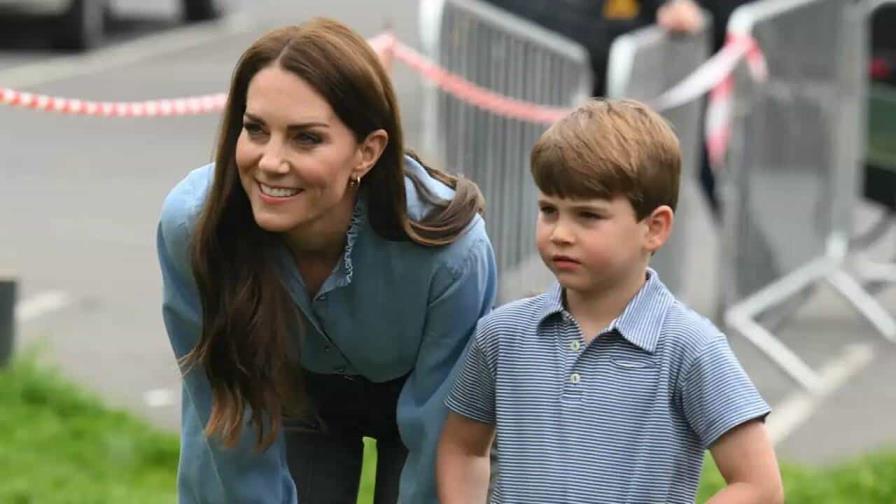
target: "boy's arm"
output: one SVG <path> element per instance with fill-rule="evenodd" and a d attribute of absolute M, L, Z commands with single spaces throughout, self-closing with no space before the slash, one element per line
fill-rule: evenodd
<path fill-rule="evenodd" d="M 438 492 L 440 504 L 481 504 L 486 503 L 490 476 L 489 451 L 495 434 L 496 416 L 496 344 L 495 333 L 489 329 L 490 325 L 485 319 L 480 322 L 453 387 L 446 400 L 449 412 L 440 437 L 437 453 L 436 474 Z"/>
<path fill-rule="evenodd" d="M 495 430 L 494 425 L 467 418 L 451 410 L 447 417 L 439 443 L 438 449 L 437 466 L 438 496 L 441 504 L 472 504 L 485 503 L 487 499 L 490 473 L 490 450 Z"/>
<path fill-rule="evenodd" d="M 727 485 L 709 500 L 707 504 L 760 503 L 778 504 L 784 502 L 783 487 L 775 454 L 764 423 L 759 420 L 751 420 L 736 427 L 721 436 L 710 448 L 714 460 Z"/>
<path fill-rule="evenodd" d="M 773 503 L 781 501 L 781 482 L 773 449 L 763 422 L 770 410 L 732 352 L 723 334 L 717 332 L 709 335 L 697 354 L 687 359 L 681 384 L 681 405 L 685 417 L 703 446 L 710 450 L 729 486 L 713 498 L 712 503 Z"/>

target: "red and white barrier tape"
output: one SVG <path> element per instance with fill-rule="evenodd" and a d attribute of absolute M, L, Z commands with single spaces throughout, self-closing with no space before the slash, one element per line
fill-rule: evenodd
<path fill-rule="evenodd" d="M 463 78 L 440 67 L 413 49 L 400 42 L 390 33 L 382 33 L 368 41 L 388 69 L 394 56 L 446 91 L 471 104 L 502 116 L 532 122 L 550 124 L 567 114 L 570 110 L 563 108 L 548 107 L 503 96 L 472 83 Z M 226 102 L 226 94 L 136 102 L 96 102 L 29 93 L 0 87 L 0 104 L 68 114 L 108 117 L 154 117 L 209 113 L 220 111 Z"/>
<path fill-rule="evenodd" d="M 99 102 L 50 96 L 18 91 L 6 88 L 0 88 L 0 104 L 68 114 L 107 117 L 160 117 L 204 114 L 221 110 L 226 102 L 226 94 L 222 93 L 202 96 L 134 102 Z"/>
<path fill-rule="evenodd" d="M 12 89 L 0 87 L 0 104 L 66 114 L 105 117 L 127 118 L 180 116 L 213 113 L 223 109 L 227 100 L 227 93 L 220 93 L 200 96 L 132 102 L 103 102 L 74 99 L 18 91 Z M 394 36 L 385 32 L 369 41 L 374 49 L 386 63 Z"/>
<path fill-rule="evenodd" d="M 767 72 L 762 54 L 755 40 L 749 36 L 735 36 L 729 35 L 728 41 L 722 49 L 711 57 L 680 82 L 648 103 L 656 110 L 662 111 L 672 109 L 692 102 L 700 98 L 722 83 L 731 74 L 742 59 L 746 56 L 753 76 L 758 80 L 765 80 Z"/>
<path fill-rule="evenodd" d="M 760 81 L 766 78 L 767 70 L 764 58 L 755 40 L 748 35 L 729 34 L 725 47 L 699 67 L 689 76 L 649 103 L 657 110 L 667 110 L 690 102 L 711 91 L 705 127 L 709 155 L 714 166 L 719 166 L 725 153 L 730 132 L 730 104 L 733 86 L 732 72 L 742 58 L 746 57 L 752 76 Z M 392 33 L 386 32 L 367 40 L 388 70 L 394 58 L 401 61 L 444 90 L 463 101 L 500 116 L 534 123 L 551 124 L 569 113 L 572 109 L 546 106 L 507 97 L 488 90 L 442 68 L 412 48 L 398 41 Z M 135 102 L 97 102 L 28 93 L 0 87 L 0 104 L 71 114 L 106 117 L 159 117 L 201 114 L 221 111 L 226 103 L 227 96 L 223 93 L 203 96 Z"/>
<path fill-rule="evenodd" d="M 746 57 L 751 76 L 755 81 L 764 82 L 768 77 L 768 70 L 765 58 L 755 39 L 749 35 L 728 33 L 725 46 L 718 54 L 728 53 L 733 62 L 728 69 L 717 77 L 716 84 L 710 92 L 704 125 L 705 142 L 710 166 L 717 170 L 723 165 L 731 133 L 731 120 L 732 98 L 734 87 L 733 71 L 737 62 L 742 58 Z"/>
<path fill-rule="evenodd" d="M 397 41 L 394 45 L 394 56 L 449 93 L 462 100 L 475 106 L 504 117 L 536 123 L 551 124 L 568 114 L 572 109 L 545 106 L 511 98 L 492 92 L 440 67 L 413 49 Z"/>

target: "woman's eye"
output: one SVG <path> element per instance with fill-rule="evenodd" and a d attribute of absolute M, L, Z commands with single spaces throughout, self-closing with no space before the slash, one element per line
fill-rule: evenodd
<path fill-rule="evenodd" d="M 254 136 L 263 132 L 263 130 L 260 125 L 253 123 L 244 123 L 243 127 L 247 133 Z"/>
<path fill-rule="evenodd" d="M 297 134 L 294 138 L 297 143 L 304 145 L 314 145 L 322 142 L 319 136 L 312 133 L 304 132 Z"/>

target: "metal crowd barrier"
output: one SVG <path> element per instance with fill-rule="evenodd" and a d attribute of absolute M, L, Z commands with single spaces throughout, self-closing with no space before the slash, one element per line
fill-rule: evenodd
<path fill-rule="evenodd" d="M 673 233 L 670 239 L 651 261 L 663 281 L 679 298 L 705 313 L 716 309 L 706 307 L 707 301 L 699 299 L 716 290 L 705 281 L 714 277 L 700 258 L 705 256 L 705 238 L 707 233 L 717 233 L 712 216 L 699 185 L 699 176 L 703 145 L 703 100 L 697 100 L 675 108 L 660 111 L 672 125 L 679 138 L 682 151 L 681 183 Z M 689 75 L 711 56 L 712 32 L 712 18 L 707 14 L 701 31 L 689 36 L 672 35 L 658 26 L 646 27 L 617 37 L 611 46 L 607 71 L 607 96 L 613 98 L 631 98 L 647 102 L 659 96 Z"/>
<path fill-rule="evenodd" d="M 818 391 L 823 386 L 816 372 L 758 320 L 763 314 L 791 303 L 808 289 L 825 281 L 841 294 L 887 338 L 896 341 L 896 322 L 844 268 L 849 246 L 851 215 L 863 153 L 863 110 L 866 92 L 866 3 L 859 0 L 762 0 L 737 8 L 728 25 L 729 35 L 754 37 L 763 51 L 769 68 L 768 82 L 753 83 L 742 65 L 735 73 L 732 127 L 728 158 L 720 179 L 723 210 L 723 251 L 722 292 L 726 325 L 746 337 L 808 391 Z"/>
<path fill-rule="evenodd" d="M 547 126 L 501 117 L 461 101 L 433 87 L 428 87 L 424 96 L 424 153 L 451 171 L 463 174 L 478 183 L 486 198 L 487 226 L 495 248 L 501 282 L 500 299 L 504 301 L 539 291 L 552 279 L 536 253 L 534 242 L 535 220 L 537 216 L 536 191 L 529 172 L 530 149 Z M 549 106 L 572 107 L 587 98 L 593 88 L 588 54 L 581 46 L 541 27 L 485 3 L 469 0 L 426 0 L 421 3 L 421 36 L 426 54 L 436 63 L 478 85 L 505 96 Z"/>

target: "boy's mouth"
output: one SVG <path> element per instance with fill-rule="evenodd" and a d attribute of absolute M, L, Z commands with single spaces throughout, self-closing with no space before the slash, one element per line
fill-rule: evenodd
<path fill-rule="evenodd" d="M 562 255 L 558 255 L 560 254 L 551 256 L 551 261 L 555 264 L 559 266 L 566 265 L 576 265 L 581 262 L 569 256 Z"/>

